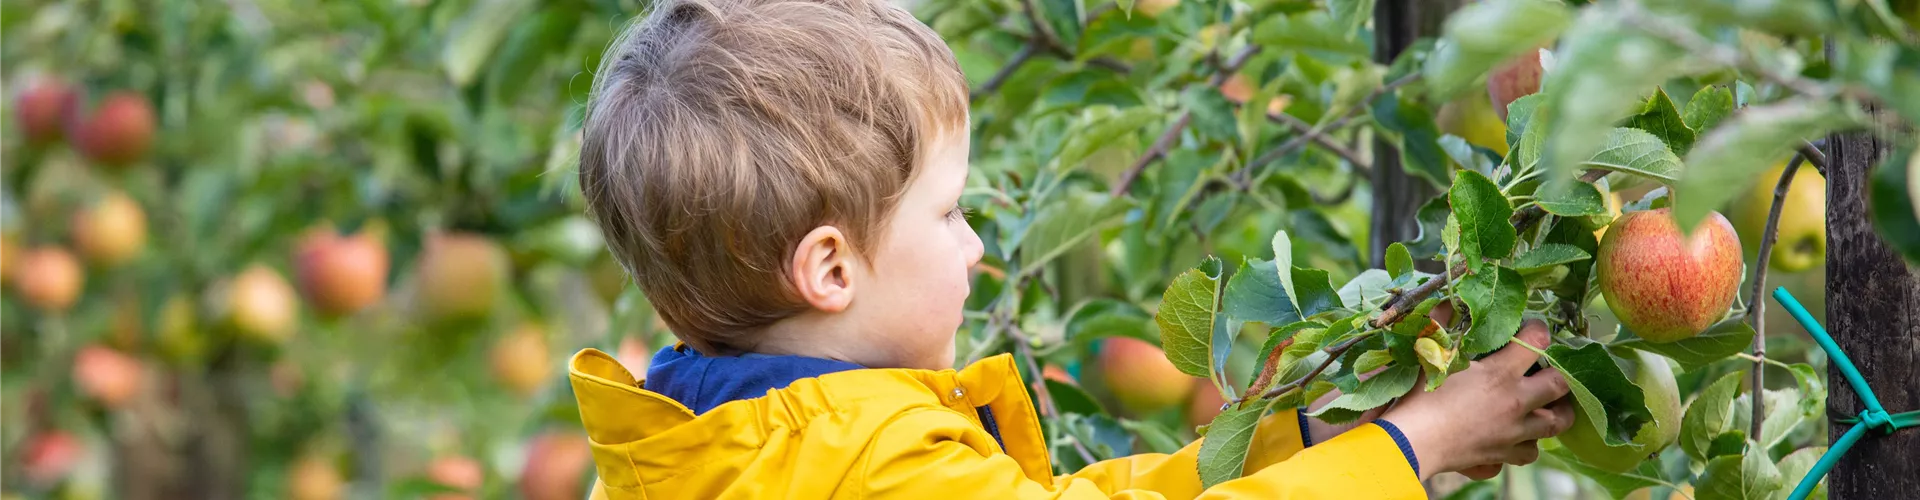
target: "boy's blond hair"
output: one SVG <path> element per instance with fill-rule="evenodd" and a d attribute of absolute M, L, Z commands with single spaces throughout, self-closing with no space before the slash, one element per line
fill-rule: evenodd
<path fill-rule="evenodd" d="M 830 223 L 845 232 L 856 251 L 873 248 L 887 218 L 937 134 L 966 127 L 967 85 L 949 49 L 934 32 L 904 11 L 881 0 L 666 0 L 613 41 L 598 69 L 584 126 L 579 178 L 585 197 L 613 252 L 679 339 L 705 354 L 726 354 L 751 348 L 753 331 L 807 309 L 785 273 L 796 244 L 811 229 Z"/>

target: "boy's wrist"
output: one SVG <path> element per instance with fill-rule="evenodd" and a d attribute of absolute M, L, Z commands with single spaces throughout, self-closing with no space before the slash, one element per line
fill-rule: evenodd
<path fill-rule="evenodd" d="M 1455 445 L 1453 435 L 1438 430 L 1431 421 L 1418 414 L 1407 414 L 1388 415 L 1375 422 L 1384 428 L 1391 429 L 1388 434 L 1394 434 L 1393 430 L 1397 430 L 1399 439 L 1403 439 L 1410 464 L 1419 478 L 1424 480 L 1440 472 L 1451 470 L 1455 467 L 1448 459 L 1458 455 L 1451 450 Z"/>

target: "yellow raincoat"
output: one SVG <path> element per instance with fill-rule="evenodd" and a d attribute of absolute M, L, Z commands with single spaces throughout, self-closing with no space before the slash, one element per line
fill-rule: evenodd
<path fill-rule="evenodd" d="M 1266 416 L 1258 426 L 1246 465 L 1247 476 L 1202 491 L 1196 469 L 1197 441 L 1172 454 L 1142 454 L 1100 462 L 1068 475 L 1055 477 L 1037 416 L 1010 354 L 983 359 L 962 370 L 859 369 L 800 379 L 760 397 L 724 403 L 698 416 L 677 401 L 646 389 L 613 356 L 588 348 L 570 359 L 569 373 L 598 471 L 592 497 L 613 499 L 750 498 L 789 499 L 840 498 L 1146 499 L 1225 498 L 1330 499 L 1425 498 L 1425 493 L 1402 449 L 1385 429 L 1370 423 L 1303 450 L 1296 412 L 1285 411 Z"/>

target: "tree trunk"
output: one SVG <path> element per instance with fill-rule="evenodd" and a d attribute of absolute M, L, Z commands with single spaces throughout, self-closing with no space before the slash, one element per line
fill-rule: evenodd
<path fill-rule="evenodd" d="M 1371 181 L 1372 205 L 1368 244 L 1370 266 L 1377 268 L 1384 267 L 1385 251 L 1390 244 L 1397 241 L 1409 241 L 1418 236 L 1419 228 L 1416 216 L 1420 207 L 1439 193 L 1427 181 L 1408 175 L 1393 144 L 1383 139 L 1376 139 L 1374 144 L 1373 169 Z M 1418 38 L 1425 36 L 1437 36 L 1447 15 L 1464 4 L 1464 0 L 1381 0 L 1374 11 L 1375 60 L 1388 65 Z M 1425 272 L 1440 272 L 1439 262 L 1423 261 L 1418 263 Z"/>
<path fill-rule="evenodd" d="M 1920 410 L 1920 277 L 1876 234 L 1868 217 L 1867 182 L 1875 165 L 1890 153 L 1891 144 L 1866 133 L 1835 135 L 1829 139 L 1829 185 L 1827 219 L 1829 243 L 1826 286 L 1829 328 L 1837 344 L 1847 353 L 1888 412 Z M 1905 430 L 1886 437 L 1872 433 L 1857 443 L 1829 475 L 1829 497 L 1837 499 L 1912 498 L 1920 488 L 1920 431 Z M 1856 416 L 1864 407 L 1841 373 L 1830 365 L 1828 411 L 1832 417 Z M 1850 426 L 1834 423 L 1829 428 L 1831 438 L 1838 438 Z"/>

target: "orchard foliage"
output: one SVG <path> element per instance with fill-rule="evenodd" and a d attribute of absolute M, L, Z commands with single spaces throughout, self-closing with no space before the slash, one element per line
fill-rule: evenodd
<path fill-rule="evenodd" d="M 1584 475 L 1617 497 L 1645 488 L 1691 488 L 1702 498 L 1783 498 L 1824 444 L 1824 387 L 1813 364 L 1740 359 L 1753 342 L 1748 273 L 1705 285 L 1738 295 L 1680 339 L 1644 340 L 1606 314 L 1596 276 L 1601 232 L 1621 213 L 1659 209 L 1690 234 L 1768 170 L 1807 153 L 1806 169 L 1825 168 L 1814 141 L 1836 132 L 1866 131 L 1898 143 L 1900 150 L 1878 172 L 1872 205 L 1887 238 L 1912 253 L 1911 128 L 1920 118 L 1920 39 L 1907 3 L 1484 0 L 1450 14 L 1439 37 L 1419 41 L 1392 61 L 1375 62 L 1373 1 L 1034 2 L 927 2 L 918 9 L 953 44 L 975 85 L 975 217 L 993 270 L 976 284 L 974 303 L 982 310 L 962 340 L 977 357 L 1010 345 L 1030 369 L 1068 363 L 1112 335 L 1158 341 L 1175 369 L 1202 380 L 1194 401 L 1230 402 L 1198 432 L 1206 436 L 1198 474 L 1209 485 L 1239 476 L 1254 422 L 1266 411 L 1305 406 L 1338 389 L 1338 396 L 1310 413 L 1329 422 L 1350 421 L 1411 391 L 1432 390 L 1475 358 L 1508 344 L 1524 318 L 1545 319 L 1557 332 L 1543 362 L 1567 374 L 1586 431 L 1631 467 L 1595 466 L 1552 440 L 1543 445 L 1551 465 Z M 1152 430 L 1153 415 L 1105 415 L 1072 385 L 1046 382 L 1038 398 L 1064 415 L 1048 423 L 1063 471 L 1095 459 L 1173 446 Z M 1441 193 L 1417 211 L 1418 238 L 1391 244 L 1377 263 L 1366 257 L 1368 180 L 1374 168 L 1398 168 Z M 1691 402 L 1649 450 L 1633 438 L 1656 424 L 1650 401 Z M 1653 395 L 1633 374 L 1642 370 L 1677 370 L 1688 383 L 1684 393 Z M 1739 370 L 1791 372 L 1765 388 L 1740 387 Z M 1447 325 L 1427 316 L 1442 301 L 1466 312 Z M 1368 154 L 1371 141 L 1387 142 L 1389 159 Z M 1089 387 L 1095 392 L 1129 393 L 1131 387 Z M 1088 371 L 1138 369 L 1107 362 Z"/>

